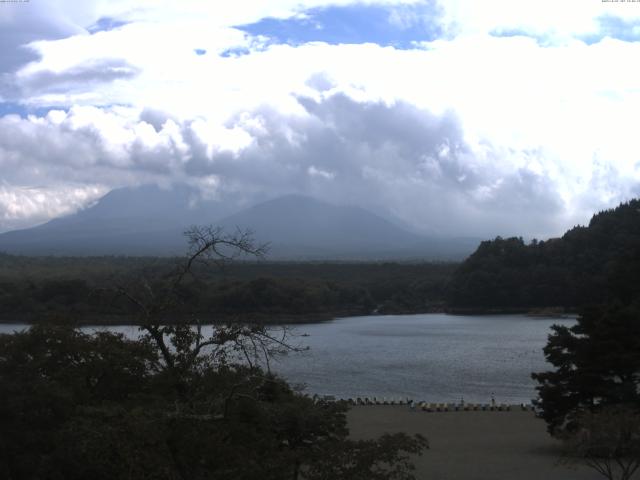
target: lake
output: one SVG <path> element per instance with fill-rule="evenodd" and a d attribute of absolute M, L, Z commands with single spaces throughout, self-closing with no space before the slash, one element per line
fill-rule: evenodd
<path fill-rule="evenodd" d="M 498 403 L 529 403 L 535 396 L 535 384 L 530 377 L 531 372 L 550 369 L 541 352 L 553 323 L 572 325 L 575 319 L 532 318 L 523 315 L 459 316 L 440 314 L 370 316 L 339 318 L 329 322 L 294 326 L 295 342 L 310 347 L 308 351 L 289 355 L 271 363 L 272 369 L 293 383 L 306 385 L 306 392 L 345 398 L 353 397 L 406 398 L 436 402 L 459 402 L 461 398 L 468 402 L 489 403 L 492 393 Z M 107 327 L 133 337 L 137 335 L 137 327 Z M 26 325 L 0 325 L 0 332 L 10 332 Z"/>

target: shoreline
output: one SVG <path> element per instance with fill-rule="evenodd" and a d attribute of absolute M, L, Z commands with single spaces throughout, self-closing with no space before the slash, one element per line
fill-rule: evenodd
<path fill-rule="evenodd" d="M 456 316 L 524 315 L 529 317 L 546 319 L 550 318 L 567 319 L 576 318 L 578 313 L 574 311 L 558 311 L 554 309 L 476 309 L 472 308 L 464 309 L 456 309 L 445 308 L 441 309 L 432 309 L 422 312 L 391 312 L 369 313 L 354 311 L 341 311 L 298 314 L 269 314 L 261 313 L 234 315 L 230 314 L 210 315 L 200 317 L 201 325 L 212 325 L 230 323 L 239 323 L 273 325 L 299 325 L 328 322 L 337 319 L 346 317 L 419 315 L 440 314 Z M 133 315 L 99 315 L 95 314 L 81 315 L 75 313 L 63 314 L 65 313 L 53 314 L 48 313 L 41 316 L 36 314 L 20 315 L 0 315 L 0 324 L 20 324 L 31 325 L 51 323 L 71 325 L 81 327 L 118 326 L 139 326 L 143 324 Z M 192 323 L 184 316 L 178 317 L 178 321 L 161 320 L 158 324 L 167 325 L 179 323 Z"/>
<path fill-rule="evenodd" d="M 271 325 L 290 325 L 328 322 L 336 318 L 363 315 L 355 312 L 337 312 L 331 313 L 303 314 L 299 315 L 292 314 L 272 315 L 259 314 L 251 315 L 216 315 L 200 317 L 200 325 L 213 325 L 229 323 L 245 323 Z M 62 324 L 83 327 L 122 326 L 139 326 L 144 324 L 133 315 L 85 315 L 80 319 L 72 315 L 67 319 L 62 315 L 40 319 L 35 315 L 19 316 L 0 316 L 0 324 L 23 324 L 27 325 L 48 324 Z M 196 325 L 196 323 L 184 318 L 177 317 L 177 321 L 162 320 L 157 323 L 161 325 L 186 324 Z"/>
<path fill-rule="evenodd" d="M 332 402 L 345 403 L 351 408 L 358 407 L 371 407 L 378 406 L 403 407 L 412 411 L 430 413 L 467 412 L 510 412 L 512 411 L 535 412 L 535 405 L 533 401 L 518 403 L 500 403 L 470 402 L 456 403 L 445 401 L 417 401 L 412 399 L 402 400 L 389 400 L 385 399 L 379 400 L 375 397 L 337 399 L 330 395 L 314 395 L 319 399 Z"/>

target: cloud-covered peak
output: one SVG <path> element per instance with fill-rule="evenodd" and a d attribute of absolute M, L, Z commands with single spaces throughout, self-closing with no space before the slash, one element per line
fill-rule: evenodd
<path fill-rule="evenodd" d="M 630 60 L 640 55 L 637 33 L 640 11 L 632 2 L 460 0 L 378 0 L 365 2 L 348 0 L 240 0 L 236 2 L 92 0 L 83 3 L 60 1 L 0 5 L 0 185 L 0 229 L 35 223 L 92 202 L 93 193 L 129 185 L 187 183 L 210 195 L 258 200 L 286 193 L 301 193 L 393 213 L 417 229 L 432 233 L 552 235 L 587 219 L 592 212 L 639 194 L 640 164 L 635 118 L 640 107 L 640 72 Z"/>
<path fill-rule="evenodd" d="M 212 130 L 200 121 L 178 122 L 160 115 L 151 120 L 148 112 L 117 109 L 109 111 L 87 107 L 49 113 L 46 117 L 5 117 L 1 122 L 0 144 L 5 145 L 3 166 L 13 173 L 7 176 L 12 185 L 31 179 L 36 168 L 41 182 L 63 185 L 71 180 L 77 185 L 99 177 L 104 185 L 185 182 L 198 187 L 207 195 L 244 197 L 245 202 L 290 193 L 301 193 L 340 203 L 359 205 L 397 216 L 418 230 L 431 234 L 486 235 L 525 232 L 538 235 L 553 233 L 564 220 L 564 206 L 555 181 L 544 172 L 525 166 L 513 167 L 499 147 L 487 144 L 480 149 L 466 142 L 460 121 L 453 113 L 435 114 L 404 102 L 392 103 L 359 101 L 339 92 L 318 99 L 297 97 L 304 114 L 288 115 L 268 106 L 236 116 L 223 129 Z"/>

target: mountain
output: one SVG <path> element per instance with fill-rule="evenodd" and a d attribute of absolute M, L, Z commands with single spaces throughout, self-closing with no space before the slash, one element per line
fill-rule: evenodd
<path fill-rule="evenodd" d="M 167 191 L 154 186 L 113 190 L 94 205 L 75 214 L 54 220 L 33 228 L 0 234 L 0 250 L 9 253 L 48 255 L 163 255 L 182 254 L 186 247 L 182 232 L 189 226 L 195 224 L 216 224 L 231 232 L 237 228 L 253 230 L 257 243 L 270 243 L 268 258 L 298 260 L 451 259 L 459 259 L 469 254 L 478 243 L 475 239 L 442 239 L 426 238 L 401 228 L 394 223 L 359 207 L 334 205 L 300 195 L 290 195 L 270 200 L 239 211 L 234 211 L 234 202 L 204 201 L 198 199 L 195 191 L 188 187 L 176 187 Z"/>
<path fill-rule="evenodd" d="M 143 187 L 116 189 L 108 193 L 92 206 L 69 216 L 61 217 L 32 228 L 8 232 L 0 235 L 0 251 L 11 253 L 46 255 L 159 255 L 182 254 L 185 248 L 183 230 L 191 224 L 210 223 L 230 213 L 230 206 L 214 201 L 199 201 L 195 190 L 186 186 L 176 186 L 171 189 L 163 189 L 156 186 L 141 186 Z"/>
<path fill-rule="evenodd" d="M 572 310 L 585 305 L 617 300 L 626 303 L 640 299 L 640 199 L 635 199 L 610 210 L 597 213 L 592 218 L 588 226 L 578 226 L 568 231 L 560 238 L 526 243 L 520 238 L 503 238 L 482 242 L 478 248 L 455 272 L 449 284 L 449 305 L 454 308 L 527 310 L 531 308 L 562 307 Z"/>
<path fill-rule="evenodd" d="M 383 218 L 360 207 L 332 205 L 309 197 L 298 195 L 288 195 L 265 202 L 244 210 L 221 220 L 219 224 L 227 230 L 240 229 L 252 229 L 258 242 L 270 242 L 269 257 L 306 260 L 323 259 L 383 259 L 436 258 L 445 259 L 460 258 L 470 253 L 477 244 L 475 240 L 430 239 L 410 232 Z"/>

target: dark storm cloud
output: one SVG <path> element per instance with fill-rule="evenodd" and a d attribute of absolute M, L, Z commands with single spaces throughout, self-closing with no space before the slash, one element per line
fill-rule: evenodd
<path fill-rule="evenodd" d="M 480 234 L 487 232 L 545 232 L 552 228 L 555 216 L 562 211 L 562 203 L 553 183 L 546 177 L 524 168 L 504 172 L 493 165 L 491 151 L 486 159 L 477 159 L 464 139 L 458 119 L 450 114 L 436 115 L 402 102 L 393 104 L 357 102 L 345 95 L 337 94 L 321 101 L 304 98 L 298 100 L 309 116 L 286 116 L 267 109 L 254 113 L 260 124 L 256 128 L 247 127 L 255 141 L 238 154 L 223 151 L 209 158 L 204 145 L 193 135 L 186 135 L 185 140 L 191 147 L 192 156 L 185 169 L 192 176 L 216 175 L 229 185 L 241 186 L 249 191 L 265 191 L 273 195 L 291 192 L 307 193 L 333 201 L 358 204 L 404 217 L 407 222 L 417 223 L 419 228 L 435 233 Z"/>
<path fill-rule="evenodd" d="M 266 107 L 240 115 L 226 126 L 232 131 L 244 131 L 251 137 L 250 143 L 242 148 L 231 150 L 220 147 L 215 135 L 195 126 L 196 120 L 180 123 L 159 112 L 145 111 L 140 117 L 122 121 L 116 112 L 92 108 L 72 109 L 62 121 L 49 116 L 47 121 L 6 117 L 0 120 L 0 165 L 9 183 L 72 181 L 79 183 L 100 180 L 103 185 L 112 186 L 161 181 L 197 181 L 214 178 L 220 194 L 242 192 L 247 201 L 290 193 L 300 193 L 339 203 L 360 205 L 381 213 L 392 214 L 428 233 L 492 236 L 498 234 L 541 235 L 560 232 L 554 223 L 562 212 L 562 204 L 554 183 L 548 178 L 529 169 L 509 167 L 489 145 L 479 157 L 466 142 L 458 119 L 452 114 L 437 115 L 405 103 L 359 102 L 343 94 L 335 94 L 323 99 L 298 98 L 306 115 L 287 115 Z"/>

